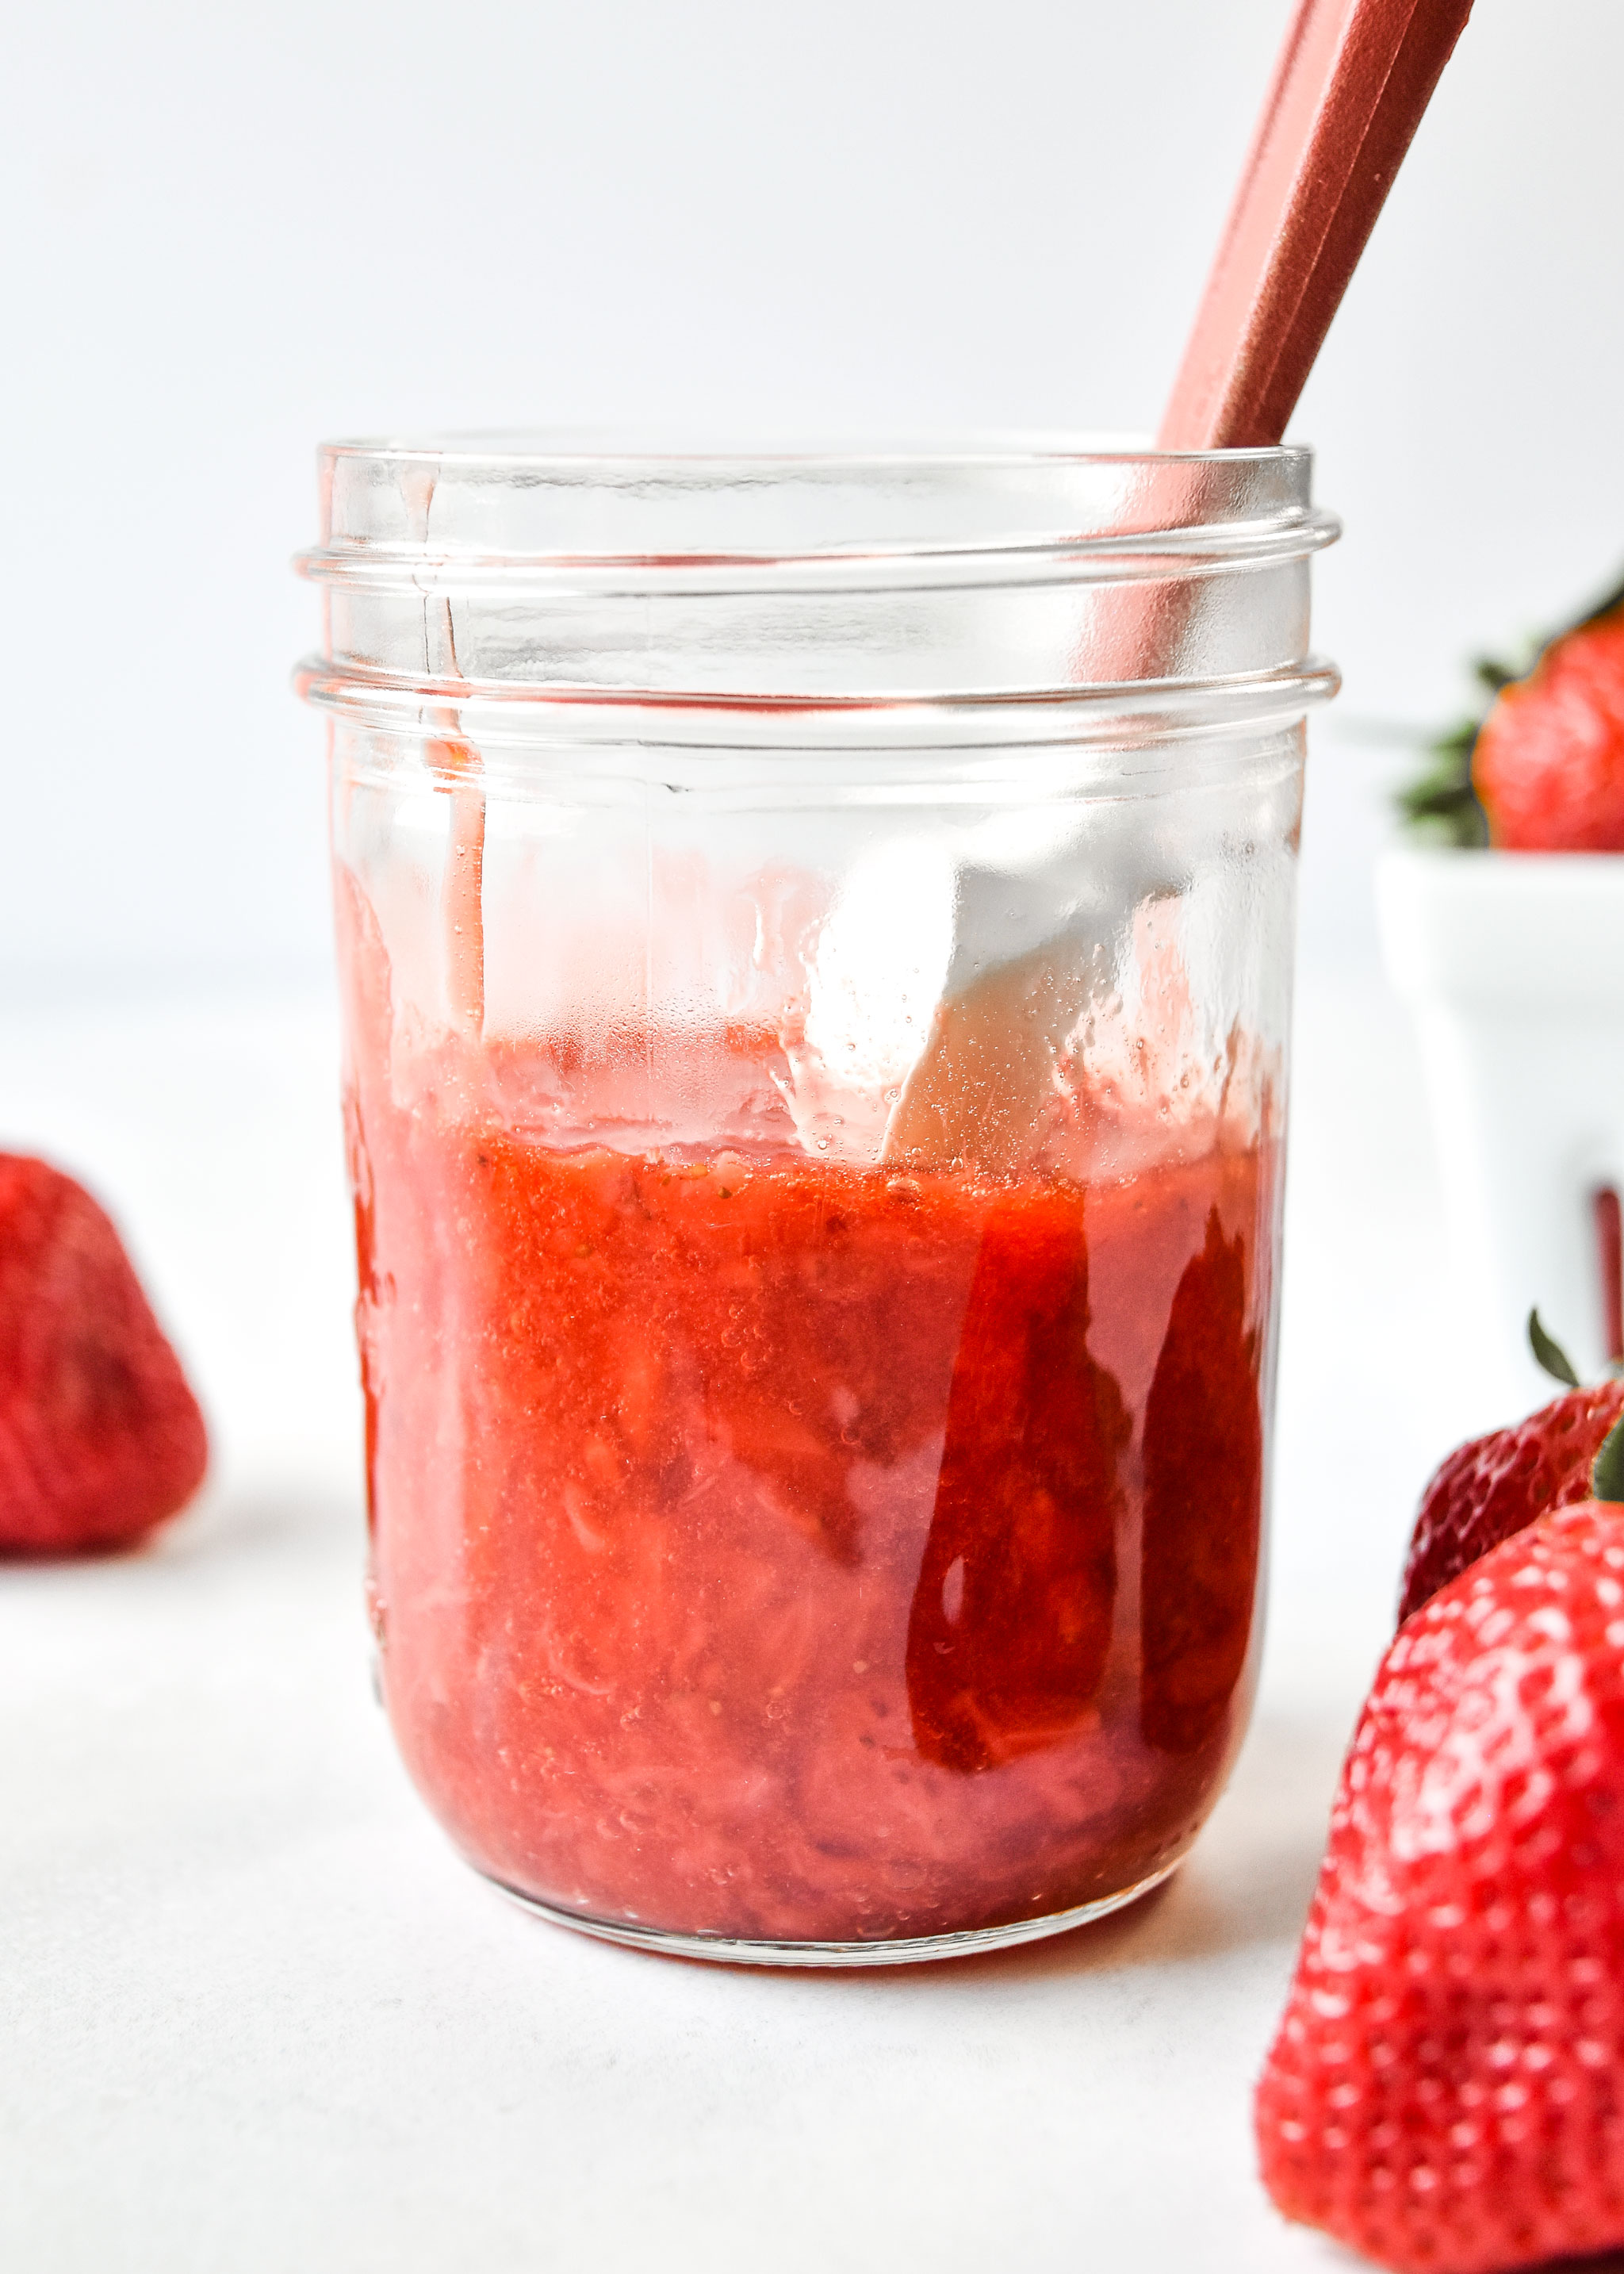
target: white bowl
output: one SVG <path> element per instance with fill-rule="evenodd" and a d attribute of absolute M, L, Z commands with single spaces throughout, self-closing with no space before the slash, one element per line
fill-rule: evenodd
<path fill-rule="evenodd" d="M 1624 1193 L 1624 856 L 1408 849 L 1387 854 L 1378 871 L 1378 907 L 1384 959 L 1392 984 L 1410 1003 L 1418 1028 L 1456 1256 L 1473 1315 L 1483 1321 L 1485 1358 L 1524 1401 L 1554 1393 L 1528 1352 L 1525 1321 L 1533 1306 L 1587 1380 L 1604 1374 L 1609 1359 L 1595 1195 L 1607 1186 Z"/>

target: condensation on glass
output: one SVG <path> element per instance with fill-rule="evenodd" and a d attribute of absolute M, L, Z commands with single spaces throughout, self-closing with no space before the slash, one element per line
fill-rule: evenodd
<path fill-rule="evenodd" d="M 1332 535 L 1299 449 L 1165 456 L 1121 448 L 721 455 L 518 439 L 335 445 L 321 453 L 324 648 L 300 681 L 327 717 L 372 1520 L 371 1601 L 386 1706 L 418 1788 L 474 1866 L 553 1918 L 652 1947 L 788 1963 L 896 1962 L 1050 1932 L 1124 1902 L 1174 1867 L 1216 1796 L 1242 1735 L 1258 1653 L 1304 719 L 1335 682 L 1308 651 L 1309 559 Z"/>

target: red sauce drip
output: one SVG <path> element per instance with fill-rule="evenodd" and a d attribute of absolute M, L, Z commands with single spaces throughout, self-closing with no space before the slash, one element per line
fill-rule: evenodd
<path fill-rule="evenodd" d="M 1142 1718 L 1144 1731 L 1153 1743 L 1177 1754 L 1199 1751 L 1223 1724 L 1244 1664 L 1259 1552 L 1264 1458 L 1262 1419 L 1258 1396 L 1259 1353 L 1244 1237 L 1227 1237 L 1216 1205 L 1207 1219 L 1205 1243 L 1181 1275 L 1145 1410 L 1141 1571 Z"/>
<path fill-rule="evenodd" d="M 906 1669 L 914 1736 L 921 1757 L 960 1771 L 979 1771 L 1049 1743 L 1081 1722 L 1097 1694 L 1109 1655 L 1116 1592 L 1116 1540 L 1124 1507 L 1116 1465 L 1130 1432 L 1116 1382 L 1088 1353 L 1087 1251 L 1080 1193 L 1042 1209 L 1018 1192 L 996 1199 L 983 1215 L 953 1363 L 934 1506 L 909 1621 Z"/>

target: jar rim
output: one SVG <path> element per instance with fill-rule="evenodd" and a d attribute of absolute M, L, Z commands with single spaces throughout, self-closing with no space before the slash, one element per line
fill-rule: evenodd
<path fill-rule="evenodd" d="M 1171 700 L 1201 717 L 1291 686 L 1306 708 L 1326 682 L 1306 652 L 1306 563 L 1340 529 L 1312 500 L 1312 452 L 1298 444 L 1204 452 L 1160 452 L 1133 436 L 966 435 L 910 446 L 851 440 L 835 448 L 673 438 L 562 430 L 332 441 L 321 447 L 320 538 L 296 565 L 326 590 L 326 651 L 301 677 L 310 697 L 380 715 L 411 700 L 512 714 L 513 704 L 727 707 L 837 703 L 946 710 L 1031 698 L 1115 711 L 1150 682 L 1177 682 Z"/>
<path fill-rule="evenodd" d="M 556 428 L 470 430 L 335 438 L 320 445 L 320 457 L 585 467 L 651 466 L 878 468 L 1051 463 L 1271 463 L 1312 461 L 1312 446 L 1297 443 L 1166 451 L 1140 433 L 1064 430 L 971 430 L 913 437 L 742 435 L 734 440 L 666 431 L 560 426 Z"/>
<path fill-rule="evenodd" d="M 1312 504 L 1312 451 L 1296 443 L 1229 451 L 1160 452 L 1130 437 L 967 435 L 912 449 L 877 441 L 796 449 L 761 443 L 678 448 L 667 439 L 565 431 L 338 440 L 320 448 L 320 539 L 297 563 L 316 582 L 417 583 L 424 573 L 493 581 L 632 570 L 669 590 L 707 572 L 736 569 L 776 582 L 800 567 L 819 578 L 910 576 L 936 561 L 956 579 L 968 564 L 1004 578 L 1123 575 L 1124 554 L 1220 561 L 1318 549 L 1335 537 L 1338 524 Z"/>

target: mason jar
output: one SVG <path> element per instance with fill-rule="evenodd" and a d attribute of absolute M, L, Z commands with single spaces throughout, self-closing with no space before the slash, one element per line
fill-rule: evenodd
<path fill-rule="evenodd" d="M 1127 1902 L 1175 1868 L 1218 1794 L 1244 1731 L 1259 1650 L 1304 715 L 1336 682 L 1308 650 L 1308 562 L 1335 526 L 1311 506 L 1309 454 L 1293 448 L 1181 455 L 1088 446 L 736 452 L 591 446 L 542 435 L 333 444 L 321 451 L 321 542 L 301 564 L 324 590 L 326 642 L 300 683 L 327 717 L 371 1519 L 370 1599 L 383 1699 L 417 1788 L 472 1865 L 545 1916 L 622 1942 L 737 1962 L 895 1963 L 1051 1934 Z"/>

